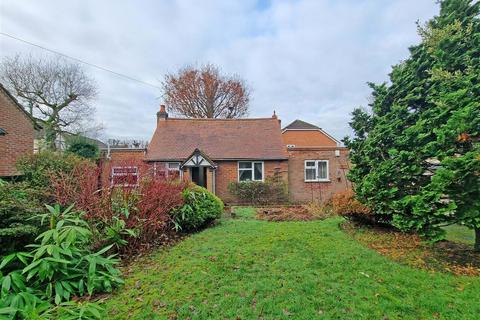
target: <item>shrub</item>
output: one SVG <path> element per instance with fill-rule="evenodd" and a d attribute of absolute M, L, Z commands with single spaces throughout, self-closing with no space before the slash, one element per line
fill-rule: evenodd
<path fill-rule="evenodd" d="M 275 204 L 287 202 L 288 198 L 286 182 L 278 176 L 273 177 L 267 177 L 265 182 L 257 181 L 253 181 L 231 182 L 228 187 L 229 192 L 236 197 L 241 203 L 256 204 Z"/>
<path fill-rule="evenodd" d="M 168 180 L 142 179 L 138 188 L 134 190 L 134 195 L 138 195 L 138 202 L 135 208 L 131 211 L 128 219 L 126 220 L 128 228 L 134 228 L 139 230 L 139 237 L 130 240 L 128 245 L 129 249 L 137 249 L 143 246 L 148 246 L 171 228 L 171 222 L 170 213 L 175 209 L 183 205 L 185 201 L 182 192 L 186 187 L 186 183 L 180 181 Z M 121 192 L 128 192 L 125 188 L 121 188 Z"/>
<path fill-rule="evenodd" d="M 185 201 L 184 205 L 172 211 L 172 219 L 177 230 L 181 230 L 188 231 L 195 230 L 203 226 L 209 222 L 220 217 L 223 211 L 223 202 L 216 196 L 203 187 L 191 185 L 182 192 L 183 197 Z"/>
<path fill-rule="evenodd" d="M 141 162 L 131 160 L 121 165 L 139 167 L 140 179 L 134 183 L 128 183 L 128 186 L 99 186 L 100 170 L 94 163 L 84 161 L 76 164 L 72 170 L 51 176 L 51 183 L 55 200 L 61 204 L 74 203 L 76 208 L 86 212 L 85 218 L 95 228 L 94 236 L 98 247 L 112 244 L 123 254 L 145 248 L 156 242 L 160 236 L 171 229 L 170 211 L 175 208 L 180 207 L 184 202 L 181 192 L 186 186 L 184 182 L 165 179 L 154 179 L 149 175 L 148 166 Z"/>
<path fill-rule="evenodd" d="M 72 154 L 64 153 L 59 153 L 48 151 L 44 151 L 39 153 L 22 157 L 17 163 L 17 169 L 23 173 L 24 181 L 28 183 L 31 187 L 49 191 L 51 176 L 57 174 L 71 172 L 75 166 L 80 163 L 90 162 L 89 161 Z"/>
<path fill-rule="evenodd" d="M 41 206 L 39 200 L 43 197 L 42 193 L 37 190 L 30 187 L 25 183 L 9 183 L 0 181 L 0 255 L 15 251 L 22 250 L 26 244 L 31 243 L 39 232 L 39 222 L 32 219 L 35 215 L 39 213 Z"/>
<path fill-rule="evenodd" d="M 0 309 L 6 308 L 11 318 L 18 316 L 22 318 L 32 318 L 26 315 L 33 313 L 49 313 L 47 309 L 52 301 L 57 305 L 65 301 L 69 301 L 75 296 L 90 295 L 101 292 L 111 292 L 114 287 L 122 283 L 119 270 L 115 268 L 119 261 L 113 256 L 104 257 L 105 253 L 110 250 L 111 246 L 106 247 L 96 252 L 91 250 L 92 240 L 92 233 L 88 225 L 82 218 L 80 213 L 71 211 L 73 206 L 62 211 L 58 205 L 54 207 L 47 206 L 49 212 L 41 216 L 42 223 L 48 221 L 49 229 L 41 234 L 37 238 L 38 243 L 29 246 L 33 250 L 25 253 L 14 253 L 4 257 L 0 264 L 0 278 L 2 284 L 0 295 Z"/>
<path fill-rule="evenodd" d="M 94 210 L 99 210 L 101 204 L 97 201 L 99 197 L 98 193 L 101 191 L 99 185 L 100 173 L 100 169 L 94 162 L 88 161 L 79 161 L 72 164 L 72 166 L 69 170 L 57 171 L 51 171 L 46 175 L 49 177 L 50 187 L 50 191 L 54 203 L 58 203 L 64 206 L 74 203 L 76 208 L 77 209 L 88 213 Z"/>
<path fill-rule="evenodd" d="M 100 150 L 97 144 L 92 140 L 85 137 L 75 135 L 68 138 L 66 142 L 67 146 L 66 151 L 70 153 L 74 154 L 80 157 L 94 160 L 98 159 L 100 154 Z"/>
<path fill-rule="evenodd" d="M 335 214 L 349 218 L 358 219 L 366 219 L 368 220 L 372 218 L 372 214 L 370 209 L 358 201 L 355 197 L 354 190 L 348 189 L 344 191 L 334 194 L 331 200 L 332 209 Z"/>

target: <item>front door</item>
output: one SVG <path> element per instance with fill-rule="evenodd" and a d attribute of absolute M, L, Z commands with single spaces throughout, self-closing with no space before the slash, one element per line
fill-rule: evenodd
<path fill-rule="evenodd" d="M 206 188 L 207 186 L 207 167 L 191 167 L 190 170 L 191 170 L 191 174 L 192 182 L 193 182 L 199 186 Z"/>

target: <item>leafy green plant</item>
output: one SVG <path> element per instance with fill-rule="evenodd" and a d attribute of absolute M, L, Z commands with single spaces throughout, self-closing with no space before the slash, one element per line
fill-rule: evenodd
<path fill-rule="evenodd" d="M 24 181 L 32 188 L 49 191 L 51 178 L 51 174 L 55 175 L 59 173 L 69 173 L 78 165 L 83 162 L 90 163 L 90 161 L 70 153 L 61 153 L 49 151 L 44 151 L 42 152 L 22 157 L 17 163 L 18 170 L 22 172 Z"/>
<path fill-rule="evenodd" d="M 129 217 L 129 212 L 126 208 L 121 210 L 120 214 L 117 214 L 113 216 L 108 225 L 105 226 L 104 235 L 104 241 L 107 243 L 112 244 L 118 249 L 128 244 L 127 238 L 129 237 L 134 238 L 138 237 L 138 230 L 129 228 L 126 227 L 126 221 Z M 124 218 L 121 217 L 124 216 Z"/>
<path fill-rule="evenodd" d="M 173 210 L 171 216 L 176 230 L 182 230 L 186 231 L 198 229 L 207 223 L 221 216 L 224 206 L 222 201 L 217 197 L 206 189 L 195 185 L 191 185 L 182 192 L 185 202 L 185 204 L 180 207 Z"/>
<path fill-rule="evenodd" d="M 8 309 L 2 311 L 13 315 L 17 314 L 21 316 L 25 313 L 39 313 L 47 307 L 42 301 L 49 304 L 52 300 L 57 306 L 75 296 L 91 295 L 101 292 L 110 292 L 123 281 L 120 276 L 120 272 L 116 267 L 119 261 L 114 255 L 104 256 L 114 245 L 105 247 L 95 252 L 91 251 L 92 239 L 92 233 L 86 221 L 82 219 L 82 213 L 74 212 L 71 206 L 62 211 L 60 205 L 55 206 L 47 206 L 48 212 L 40 216 L 42 224 L 48 222 L 49 229 L 40 234 L 36 239 L 38 243 L 27 246 L 33 250 L 27 253 L 13 253 L 3 258 L 0 264 L 0 272 L 6 271 L 5 275 L 1 274 L 1 294 L 0 307 Z"/>
<path fill-rule="evenodd" d="M 40 199 L 43 197 L 43 193 L 35 189 L 31 188 L 28 184 L 24 183 L 2 182 L 0 185 L 0 244 L 0 255 L 5 254 L 19 250 L 23 250 L 26 244 L 31 243 L 40 230 L 38 220 L 30 219 L 41 211 Z"/>
<path fill-rule="evenodd" d="M 84 158 L 95 160 L 99 158 L 100 152 L 98 145 L 92 140 L 82 136 L 75 135 L 70 137 L 66 140 L 67 147 L 66 151 L 81 157 Z"/>
<path fill-rule="evenodd" d="M 84 320 L 101 319 L 104 315 L 104 310 L 101 306 L 96 303 L 88 302 L 80 302 L 71 301 L 60 304 L 54 313 L 57 320 Z"/>

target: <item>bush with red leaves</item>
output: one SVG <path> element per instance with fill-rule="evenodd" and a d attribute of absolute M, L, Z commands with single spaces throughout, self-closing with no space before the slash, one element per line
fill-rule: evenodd
<path fill-rule="evenodd" d="M 96 231 L 96 236 L 99 244 L 103 245 L 109 241 L 116 241 L 124 245 L 118 247 L 122 253 L 135 252 L 145 249 L 156 243 L 161 236 L 169 232 L 173 229 L 170 213 L 174 208 L 181 206 L 184 202 L 181 192 L 186 188 L 187 183 L 179 180 L 155 179 L 150 166 L 141 161 L 133 160 L 128 160 L 118 163 L 98 166 L 93 163 L 79 163 L 71 172 L 51 175 L 50 179 L 55 201 L 65 206 L 74 203 L 77 209 L 85 212 L 85 218 Z M 124 232 L 128 230 L 133 232 Z"/>
<path fill-rule="evenodd" d="M 349 218 L 354 218 L 362 216 L 366 218 L 371 216 L 371 210 L 360 202 L 355 198 L 355 194 L 352 189 L 348 189 L 337 193 L 332 196 L 331 202 L 333 210 L 335 214 Z"/>

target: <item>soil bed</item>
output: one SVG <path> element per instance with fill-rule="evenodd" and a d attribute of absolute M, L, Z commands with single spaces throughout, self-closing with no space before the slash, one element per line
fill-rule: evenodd
<path fill-rule="evenodd" d="M 289 207 L 266 207 L 257 209 L 256 218 L 260 220 L 273 221 L 306 221 L 315 220 L 320 218 L 319 216 L 314 214 L 307 208 L 303 206 L 291 206 Z"/>

